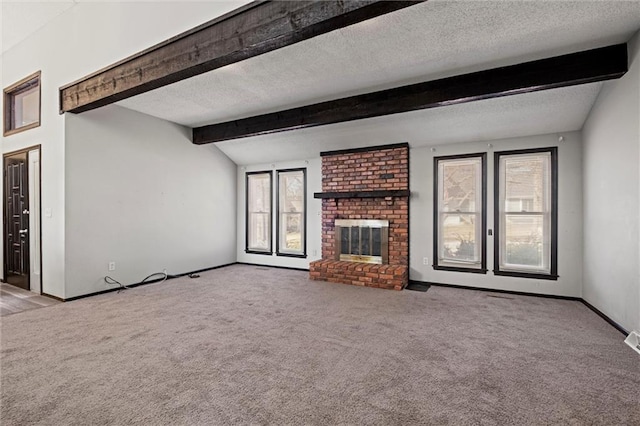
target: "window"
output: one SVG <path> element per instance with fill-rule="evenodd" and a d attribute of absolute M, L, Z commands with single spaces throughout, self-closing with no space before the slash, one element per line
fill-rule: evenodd
<path fill-rule="evenodd" d="M 40 124 L 40 72 L 38 72 L 4 89 L 4 136 L 6 136 L 39 126 Z"/>
<path fill-rule="evenodd" d="M 497 266 L 494 271 L 496 275 L 505 275 L 549 279 L 557 279 L 557 148 L 552 148 L 538 149 L 495 153 L 496 176 L 495 181 L 495 259 Z"/>
<path fill-rule="evenodd" d="M 434 222 L 434 269 L 468 272 L 486 273 L 486 250 L 485 241 L 486 219 L 485 215 L 486 207 L 486 153 L 459 156 L 435 157 Z"/>
<path fill-rule="evenodd" d="M 277 207 L 278 215 L 278 220 L 277 224 L 278 234 L 277 246 L 276 251 L 279 256 L 293 256 L 306 257 L 306 169 L 293 169 L 291 170 L 281 170 L 277 171 L 278 188 L 278 203 Z"/>
<path fill-rule="evenodd" d="M 272 172 L 253 172 L 246 175 L 246 185 L 247 197 L 246 204 L 247 208 L 246 225 L 246 252 L 250 253 L 265 254 L 272 254 L 272 233 L 271 228 L 272 218 L 271 214 L 272 194 Z"/>

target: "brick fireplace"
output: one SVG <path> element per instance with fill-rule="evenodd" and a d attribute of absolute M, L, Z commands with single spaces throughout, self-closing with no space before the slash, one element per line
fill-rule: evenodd
<path fill-rule="evenodd" d="M 310 263 L 310 279 L 389 289 L 401 290 L 408 284 L 409 258 L 409 148 L 407 143 L 366 148 L 326 152 L 322 153 L 322 192 L 313 195 L 322 199 L 322 259 Z M 385 255 L 375 253 L 377 246 L 384 247 Z M 376 231 L 375 223 L 384 223 L 383 231 Z M 336 237 L 336 219 L 341 230 L 341 237 Z"/>

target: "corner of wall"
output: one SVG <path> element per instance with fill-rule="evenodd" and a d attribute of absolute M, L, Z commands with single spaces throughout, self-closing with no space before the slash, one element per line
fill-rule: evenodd
<path fill-rule="evenodd" d="M 640 31 L 628 41 L 629 55 L 629 71 L 621 78 L 605 82 L 582 128 L 583 147 L 583 204 L 584 218 L 583 233 L 584 239 L 582 293 L 585 300 L 626 329 L 640 327 L 640 245 L 640 221 L 636 213 L 640 207 L 640 175 L 637 168 L 640 163 L 640 64 Z"/>

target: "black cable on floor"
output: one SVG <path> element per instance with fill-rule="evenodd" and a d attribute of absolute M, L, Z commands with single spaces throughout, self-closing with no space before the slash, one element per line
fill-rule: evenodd
<path fill-rule="evenodd" d="M 118 281 L 109 276 L 105 276 L 104 278 L 104 282 L 109 285 L 113 285 L 116 284 L 120 286 L 119 290 L 118 288 L 118 293 L 124 290 L 125 289 L 129 289 L 129 288 Z"/>
<path fill-rule="evenodd" d="M 130 289 L 130 287 L 124 285 L 110 276 L 104 276 L 104 282 L 109 285 L 119 285 L 118 293 L 126 289 Z M 144 284 L 146 281 L 155 276 L 162 276 L 162 280 L 158 278 L 158 282 L 162 282 L 166 281 L 169 277 L 173 278 L 173 276 L 169 276 L 166 272 L 157 272 L 147 276 L 143 280 L 138 283 L 138 285 Z"/>

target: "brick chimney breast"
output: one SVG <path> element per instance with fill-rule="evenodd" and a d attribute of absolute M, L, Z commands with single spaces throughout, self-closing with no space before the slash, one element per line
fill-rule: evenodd
<path fill-rule="evenodd" d="M 310 279 L 398 290 L 404 289 L 408 282 L 409 258 L 409 195 L 388 195 L 398 191 L 409 194 L 409 144 L 396 144 L 366 149 L 357 149 L 322 153 L 322 190 L 326 193 L 339 193 L 340 197 L 322 199 L 322 260 L 310 262 Z M 388 264 L 374 264 L 340 261 L 336 257 L 335 219 L 389 220 L 388 243 Z M 367 193 L 373 191 L 385 191 L 385 195 L 372 197 Z M 358 193 L 351 196 L 346 193 Z"/>

